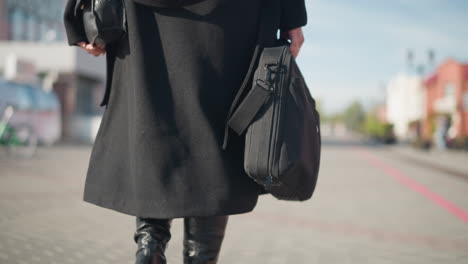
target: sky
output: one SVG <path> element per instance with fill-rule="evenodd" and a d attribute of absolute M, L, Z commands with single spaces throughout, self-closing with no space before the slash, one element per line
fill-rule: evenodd
<path fill-rule="evenodd" d="M 302 28 L 305 40 L 297 59 L 298 64 L 305 78 L 312 96 L 320 102 L 323 111 L 328 114 L 340 111 L 355 100 L 359 100 L 366 108 L 384 100 L 384 88 L 387 82 L 398 73 L 408 71 L 406 56 L 408 49 L 413 50 L 415 63 L 420 64 L 427 63 L 427 51 L 432 48 L 435 52 L 435 64 L 439 64 L 449 58 L 468 63 L 468 0 L 335 0 L 306 0 L 308 23 Z"/>

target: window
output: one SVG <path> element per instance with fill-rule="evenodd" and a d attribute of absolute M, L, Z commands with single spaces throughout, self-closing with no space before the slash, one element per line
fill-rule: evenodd
<path fill-rule="evenodd" d="M 26 28 L 26 24 L 27 20 L 25 14 L 21 9 L 17 8 L 13 8 L 11 12 L 11 22 L 12 40 L 24 40 L 25 38 Z"/>
<path fill-rule="evenodd" d="M 38 40 L 37 39 L 36 35 L 37 31 L 36 28 L 37 22 L 36 18 L 33 16 L 29 16 L 27 22 L 28 22 L 27 27 L 27 33 L 26 39 L 30 41 Z"/>
<path fill-rule="evenodd" d="M 445 85 L 444 92 L 444 97 L 454 97 L 455 95 L 455 85 L 454 87 L 453 83 L 448 83 Z"/>
<path fill-rule="evenodd" d="M 463 103 L 463 108 L 465 112 L 468 112 L 468 91 L 465 91 L 463 94 L 463 99 L 462 97 Z"/>
<path fill-rule="evenodd" d="M 20 40 L 35 41 L 39 40 L 52 41 L 62 40 L 65 39 L 64 30 L 62 24 L 63 16 L 63 9 L 66 1 L 62 0 L 3 0 L 3 7 L 2 7 L 4 16 L 0 15 L 1 24 L 7 25 L 6 32 L 9 32 L 8 37 L 9 40 Z"/>

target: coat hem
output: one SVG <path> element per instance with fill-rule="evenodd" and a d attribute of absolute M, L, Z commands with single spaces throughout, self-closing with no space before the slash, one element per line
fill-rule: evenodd
<path fill-rule="evenodd" d="M 207 208 L 204 210 L 200 210 L 200 207 L 190 212 L 183 212 L 180 210 L 168 212 L 166 207 L 157 208 L 152 204 L 140 204 L 140 209 L 136 209 L 132 204 L 128 204 L 126 200 L 120 200 L 120 202 L 113 199 L 106 199 L 103 195 L 95 196 L 85 191 L 82 201 L 101 207 L 125 214 L 133 216 L 153 218 L 160 218 L 165 219 L 172 218 L 197 217 L 231 215 L 243 214 L 253 211 L 257 204 L 259 195 L 250 200 L 247 207 L 245 202 L 240 207 L 220 208 L 217 210 L 210 210 Z"/>

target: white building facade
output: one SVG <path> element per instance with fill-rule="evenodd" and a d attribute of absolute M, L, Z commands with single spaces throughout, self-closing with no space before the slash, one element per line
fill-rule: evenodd
<path fill-rule="evenodd" d="M 416 75 L 412 75 L 404 73 L 400 73 L 390 80 L 386 88 L 387 121 L 394 125 L 394 131 L 399 140 L 403 141 L 413 139 L 419 136 L 421 123 L 424 116 L 425 102 L 425 91 L 421 76 Z"/>

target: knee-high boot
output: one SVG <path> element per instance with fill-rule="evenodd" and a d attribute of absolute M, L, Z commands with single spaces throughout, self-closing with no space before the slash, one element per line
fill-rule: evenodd
<path fill-rule="evenodd" d="M 209 217 L 186 217 L 184 220 L 184 243 L 183 241 L 184 249 L 183 253 L 184 259 L 184 264 L 216 264 L 224 237 L 228 219 L 228 216 L 211 216 Z"/>
<path fill-rule="evenodd" d="M 166 251 L 167 244 L 171 237 L 170 228 L 172 223 L 172 219 L 157 219 L 136 217 L 136 230 L 133 237 L 138 246 L 136 253 L 136 264 L 166 264 L 165 249 Z"/>

